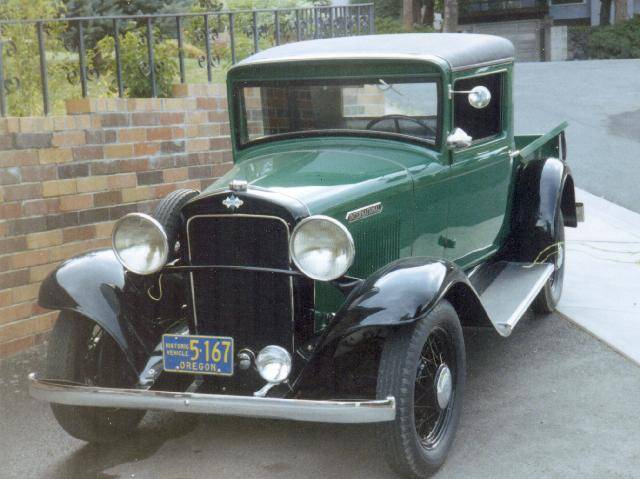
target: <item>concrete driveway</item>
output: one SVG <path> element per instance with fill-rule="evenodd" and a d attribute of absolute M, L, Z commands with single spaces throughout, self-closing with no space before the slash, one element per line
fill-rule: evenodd
<path fill-rule="evenodd" d="M 493 330 L 469 330 L 466 334 L 469 374 L 461 425 L 452 453 L 437 478 L 531 478 L 550 477 L 577 478 L 636 477 L 640 466 L 640 421 L 635 400 L 640 392 L 640 369 L 561 317 L 554 315 L 538 318 L 527 316 L 509 339 L 500 338 Z M 57 425 L 47 405 L 28 398 L 25 387 L 25 376 L 29 370 L 42 368 L 44 354 L 42 348 L 1 364 L 0 401 L 1 478 L 83 479 L 104 478 L 195 479 L 203 477 L 228 478 L 394 478 L 377 452 L 371 426 L 341 426 L 155 413 L 148 414 L 138 434 L 111 447 L 88 446 L 67 436 Z"/>
<path fill-rule="evenodd" d="M 576 185 L 590 192 L 634 211 L 640 212 L 640 111 L 640 60 L 598 60 L 590 61 L 536 63 L 517 63 L 515 70 L 515 111 L 516 133 L 543 133 L 564 120 L 568 120 L 570 125 L 567 131 L 568 159 L 576 180 Z"/>

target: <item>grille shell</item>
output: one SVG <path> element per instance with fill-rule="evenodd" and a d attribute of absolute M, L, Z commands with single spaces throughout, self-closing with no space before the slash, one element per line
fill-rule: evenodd
<path fill-rule="evenodd" d="M 256 351 L 269 344 L 276 344 L 294 352 L 294 312 L 293 281 L 290 275 L 242 270 L 213 270 L 193 271 L 190 278 L 195 328 L 198 334 L 234 337 L 236 352 L 245 347 Z M 189 261 L 193 265 L 210 265 L 247 266 L 282 269 L 290 269 L 289 244 L 289 225 L 280 217 L 265 215 L 233 214 L 204 214 L 190 217 L 186 223 Z"/>

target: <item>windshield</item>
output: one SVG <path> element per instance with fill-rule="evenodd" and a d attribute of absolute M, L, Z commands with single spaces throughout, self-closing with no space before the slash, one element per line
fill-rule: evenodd
<path fill-rule="evenodd" d="M 387 78 L 376 78 L 363 80 L 315 81 L 276 81 L 249 83 L 240 83 L 236 97 L 240 99 L 240 114 L 239 142 L 241 146 L 253 141 L 279 135 L 354 132 L 379 136 L 393 136 L 435 143 L 438 136 L 438 90 L 436 81 L 403 81 Z"/>

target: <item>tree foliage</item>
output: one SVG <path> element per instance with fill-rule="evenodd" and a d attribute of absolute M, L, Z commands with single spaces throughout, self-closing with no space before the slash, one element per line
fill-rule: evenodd
<path fill-rule="evenodd" d="M 108 1 L 102 0 L 64 0 L 66 16 L 70 18 L 77 17 L 98 16 L 103 17 L 125 15 L 135 15 L 169 13 L 183 13 L 189 11 L 193 5 L 206 4 L 219 4 L 214 0 L 112 0 Z M 113 35 L 113 22 L 109 20 L 84 22 L 84 40 L 87 47 L 92 49 L 98 41 L 108 35 Z M 65 44 L 70 47 L 76 49 L 78 44 L 77 23 L 72 21 L 64 33 Z M 156 25 L 160 34 L 166 35 L 173 31 L 175 21 L 157 21 Z M 137 22 L 121 22 L 120 30 L 128 30 L 143 26 L 146 21 L 142 20 Z"/>
<path fill-rule="evenodd" d="M 7 84 L 8 111 L 15 115 L 25 115 L 39 113 L 43 111 L 41 94 L 42 88 L 40 70 L 38 40 L 35 26 L 31 24 L 4 25 L 0 36 L 0 40 L 3 44 L 5 80 Z M 62 33 L 65 25 L 61 23 L 50 24 L 43 30 L 46 54 L 48 79 L 50 89 L 66 81 L 65 77 L 68 69 L 68 59 L 53 52 L 63 51 Z M 0 5 L 0 19 L 54 18 L 64 11 L 64 5 L 56 0 L 31 0 L 27 2 L 20 0 L 1 0 Z"/>
<path fill-rule="evenodd" d="M 374 10 L 376 18 L 381 18 L 400 19 L 402 15 L 403 0 L 375 0 L 374 3 Z M 363 3 L 362 0 L 350 0 L 350 3 L 353 4 Z"/>
<path fill-rule="evenodd" d="M 146 32 L 138 28 L 120 35 L 121 61 L 123 82 L 126 88 L 127 97 L 152 97 L 150 78 L 150 69 L 148 61 Z M 178 71 L 175 48 L 171 42 L 164 41 L 154 45 L 155 72 L 158 97 L 165 97 L 170 96 L 171 88 Z M 112 75 L 115 69 L 114 37 L 106 36 L 98 42 L 97 50 L 109 68 L 112 78 L 116 78 Z M 113 92 L 117 91 L 117 84 L 112 83 L 111 88 Z"/>

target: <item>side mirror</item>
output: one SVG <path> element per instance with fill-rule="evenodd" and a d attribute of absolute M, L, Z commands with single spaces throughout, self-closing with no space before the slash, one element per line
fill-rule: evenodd
<path fill-rule="evenodd" d="M 468 94 L 468 98 L 469 104 L 473 107 L 477 109 L 483 109 L 490 103 L 491 99 L 491 93 L 487 87 L 479 85 L 475 87 L 468 91 L 456 91 L 450 90 L 450 99 L 452 94 Z"/>
<path fill-rule="evenodd" d="M 488 88 L 484 86 L 476 86 L 469 92 L 468 97 L 469 104 L 473 107 L 477 109 L 483 109 L 490 103 L 491 99 L 491 94 Z"/>
<path fill-rule="evenodd" d="M 447 136 L 446 143 L 448 148 L 455 151 L 467 148 L 471 145 L 472 141 L 472 137 L 468 135 L 465 131 L 460 128 L 455 128 L 453 132 Z"/>

